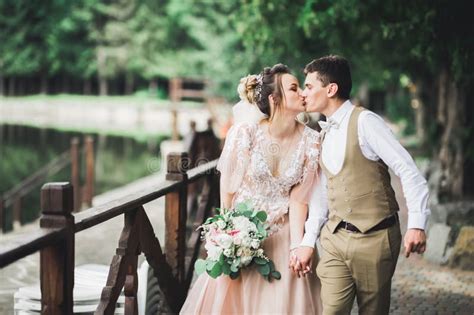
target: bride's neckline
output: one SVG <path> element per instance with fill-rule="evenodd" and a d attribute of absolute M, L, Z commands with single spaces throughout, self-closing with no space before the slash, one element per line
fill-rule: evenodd
<path fill-rule="evenodd" d="M 294 152 L 290 155 L 289 161 L 290 161 L 289 165 L 286 169 L 281 172 L 276 173 L 278 174 L 273 174 L 271 170 L 267 160 L 264 153 L 260 152 L 262 155 L 266 170 L 269 176 L 274 179 L 281 179 L 289 168 L 290 168 L 294 161 L 298 152 L 299 152 L 308 128 L 307 126 L 304 126 L 295 148 Z M 257 132 L 261 133 L 261 135 L 264 139 L 272 141 L 271 140 L 267 135 L 263 129 L 262 127 L 262 123 L 260 122 L 256 124 L 257 126 Z"/>

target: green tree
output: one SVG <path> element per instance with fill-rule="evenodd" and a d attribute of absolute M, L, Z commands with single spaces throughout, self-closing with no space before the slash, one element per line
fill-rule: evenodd
<path fill-rule="evenodd" d="M 289 45 L 300 51 L 298 57 L 310 52 L 314 57 L 331 53 L 342 54 L 351 60 L 355 83 L 367 82 L 371 87 L 385 88 L 395 83 L 404 83 L 400 78 L 408 77 L 407 86 L 420 105 L 417 111 L 428 134 L 424 140 L 427 147 L 433 150 L 435 159 L 441 163 L 442 178 L 437 196 L 446 199 L 461 197 L 464 192 L 473 193 L 472 189 L 463 175 L 466 170 L 472 174 L 474 159 L 472 149 L 473 135 L 469 120 L 473 118 L 473 112 L 467 105 L 468 93 L 473 90 L 473 73 L 467 69 L 474 69 L 474 29 L 470 24 L 470 14 L 473 10 L 470 2 L 438 0 L 429 2 L 416 0 L 401 4 L 397 1 L 370 1 L 342 0 L 338 1 L 318 0 L 308 0 L 298 3 L 282 0 L 266 3 L 256 0 L 242 2 L 241 21 L 250 21 L 252 25 L 259 25 L 260 34 L 253 34 L 247 30 L 243 34 L 246 47 L 261 47 L 262 43 L 279 46 L 281 50 L 277 52 L 280 58 L 285 58 L 290 49 L 285 47 L 281 29 L 292 29 L 291 34 L 304 33 L 302 46 L 295 40 Z M 280 15 L 288 14 L 288 19 Z"/>

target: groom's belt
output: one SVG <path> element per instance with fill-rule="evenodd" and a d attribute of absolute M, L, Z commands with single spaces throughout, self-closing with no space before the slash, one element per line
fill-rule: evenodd
<path fill-rule="evenodd" d="M 376 225 L 367 231 L 366 233 L 370 233 L 371 232 L 385 229 L 390 227 L 394 225 L 398 220 L 398 213 L 396 213 L 386 218 Z M 340 228 L 353 232 L 360 233 L 362 232 L 354 225 L 346 221 L 341 221 L 336 228 L 336 230 Z"/>

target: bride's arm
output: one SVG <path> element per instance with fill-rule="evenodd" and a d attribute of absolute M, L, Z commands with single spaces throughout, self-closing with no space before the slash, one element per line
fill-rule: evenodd
<path fill-rule="evenodd" d="M 307 204 L 301 203 L 297 201 L 290 200 L 289 211 L 290 235 L 290 249 L 293 249 L 299 246 L 303 238 L 304 232 L 304 227 L 305 223 L 308 213 L 308 208 Z"/>
<path fill-rule="evenodd" d="M 224 147 L 218 162 L 217 169 L 220 173 L 220 208 L 230 209 L 233 203 L 232 203 L 235 193 L 241 185 L 250 160 L 250 152 L 252 144 L 252 127 L 247 124 L 242 124 L 238 125 L 235 125 L 229 130 Z"/>
<path fill-rule="evenodd" d="M 224 184 L 221 176 L 220 187 L 221 187 L 220 192 L 220 208 L 223 209 L 230 209 L 232 205 L 232 201 L 234 196 L 234 193 L 228 193 L 221 188 L 224 187 L 225 183 Z"/>

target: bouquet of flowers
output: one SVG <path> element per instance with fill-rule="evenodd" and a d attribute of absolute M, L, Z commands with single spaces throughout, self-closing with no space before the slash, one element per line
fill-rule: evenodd
<path fill-rule="evenodd" d="M 217 278 L 221 275 L 228 275 L 231 279 L 235 279 L 239 277 L 241 269 L 252 265 L 256 265 L 259 272 L 266 280 L 270 281 L 274 279 L 280 280 L 281 276 L 280 272 L 276 271 L 274 264 L 269 258 L 265 256 L 264 251 L 261 247 L 268 234 L 268 227 L 266 223 L 267 215 L 265 211 L 258 211 L 253 209 L 246 203 L 238 203 L 234 209 L 217 209 L 218 214 L 206 220 L 204 224 L 200 226 L 202 238 L 205 242 L 205 248 L 207 251 L 207 259 L 198 259 L 195 264 L 195 271 L 199 274 L 206 272 L 213 278 Z"/>

